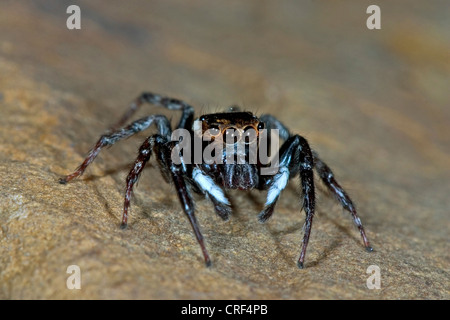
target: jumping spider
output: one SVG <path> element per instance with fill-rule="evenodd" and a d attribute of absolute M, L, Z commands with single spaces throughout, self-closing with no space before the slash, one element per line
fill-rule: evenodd
<path fill-rule="evenodd" d="M 207 266 L 212 265 L 204 240 L 194 213 L 194 204 L 191 192 L 202 194 L 211 200 L 217 214 L 225 221 L 229 219 L 232 212 L 230 204 L 224 190 L 229 189 L 249 190 L 253 189 L 268 190 L 265 206 L 258 216 L 260 222 L 264 222 L 271 217 L 280 194 L 290 179 L 299 173 L 302 191 L 303 205 L 306 215 L 306 219 L 300 256 L 297 264 L 299 268 L 303 268 L 306 250 L 309 240 L 315 206 L 315 193 L 313 169 L 315 169 L 323 182 L 341 204 L 351 215 L 360 232 L 366 251 L 372 251 L 360 219 L 350 198 L 336 180 L 331 170 L 310 147 L 306 139 L 299 135 L 293 134 L 276 118 L 267 114 L 257 117 L 250 112 L 243 112 L 234 106 L 226 112 L 203 115 L 194 122 L 194 109 L 185 102 L 151 93 L 144 93 L 135 100 L 116 126 L 101 137 L 80 166 L 71 174 L 59 180 L 62 185 L 82 175 L 88 166 L 96 157 L 102 149 L 146 129 L 155 124 L 158 132 L 148 137 L 139 149 L 139 154 L 126 180 L 126 189 L 121 228 L 126 228 L 132 190 L 153 151 L 157 159 L 163 177 L 174 184 L 181 205 L 190 222 L 203 254 Z M 226 152 L 231 150 L 224 147 L 222 155 L 223 163 L 193 163 L 181 157 L 181 163 L 175 163 L 172 158 L 172 151 L 179 142 L 171 140 L 172 129 L 169 121 L 165 115 L 150 115 L 123 127 L 138 108 L 145 103 L 183 112 L 176 129 L 184 129 L 193 135 L 195 126 L 200 127 L 200 133 L 212 132 L 217 137 L 227 134 L 233 128 L 237 134 L 244 136 L 248 128 L 255 130 L 258 140 L 261 130 L 278 130 L 280 139 L 284 141 L 278 152 L 279 162 L 275 173 L 268 175 L 262 175 L 259 170 L 268 165 L 260 162 L 252 163 L 248 162 L 237 164 L 228 160 Z M 203 149 L 216 140 L 212 139 L 201 144 Z M 244 156 L 248 156 L 248 148 L 244 148 Z M 237 152 L 232 147 L 231 152 Z M 239 138 L 234 137 L 235 143 Z"/>

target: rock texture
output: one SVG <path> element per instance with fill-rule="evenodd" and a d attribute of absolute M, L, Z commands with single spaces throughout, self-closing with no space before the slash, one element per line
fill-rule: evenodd
<path fill-rule="evenodd" d="M 366 25 L 368 2 L 254 1 L 211 2 L 159 1 L 105 1 L 39 1 L 28 2 L 2 1 L 0 10 L 0 299 L 414 299 L 450 299 L 449 290 L 450 124 L 449 73 L 449 18 L 445 1 L 382 2 L 382 30 L 367 30 Z M 228 223 L 221 222 L 207 201 L 197 200 L 197 213 L 213 262 L 212 268 L 205 268 L 200 251 L 172 187 L 165 184 L 156 167 L 148 166 L 134 195 L 129 229 L 119 230 L 125 175 L 145 134 L 104 150 L 82 179 L 66 185 L 57 184 L 57 179 L 75 168 L 99 136 L 118 119 L 132 99 L 146 89 L 182 99 L 196 106 L 199 113 L 223 108 L 236 103 L 259 113 L 273 113 L 294 131 L 304 135 L 331 166 L 356 203 L 376 252 L 366 253 L 351 220 L 319 184 L 316 216 L 304 271 L 296 268 L 305 213 L 301 213 L 297 179 L 283 193 L 273 218 L 266 224 L 257 223 L 256 216 L 264 203 L 264 194 L 232 192 L 235 214 Z M 77 3 L 81 9 L 81 30 L 66 29 L 66 7 Z M 81 272 L 81 290 L 71 290 L 66 287 L 69 265 L 79 265 Z M 369 265 L 380 266 L 381 288 L 371 290 L 366 286 Z M 146 106 L 137 116 L 155 112 L 178 116 Z"/>

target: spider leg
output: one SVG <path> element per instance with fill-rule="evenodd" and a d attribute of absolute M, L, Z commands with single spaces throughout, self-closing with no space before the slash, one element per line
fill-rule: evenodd
<path fill-rule="evenodd" d="M 291 135 L 290 134 L 289 130 L 283 123 L 273 116 L 269 114 L 264 114 L 259 117 L 260 121 L 265 123 L 266 127 L 266 129 L 270 130 L 273 129 L 277 129 L 279 133 L 280 138 L 284 140 L 284 141 L 288 140 Z"/>
<path fill-rule="evenodd" d="M 290 178 L 299 172 L 299 167 L 293 159 L 299 147 L 298 146 L 299 142 L 296 140 L 300 139 L 294 136 L 285 140 L 278 153 L 279 155 L 279 171 L 273 176 L 263 176 L 262 184 L 260 189 L 268 189 L 268 193 L 264 209 L 259 214 L 257 219 L 261 222 L 266 222 L 272 215 L 277 201 L 281 192 L 286 186 Z M 274 120 L 278 121 L 274 117 L 270 116 Z"/>
<path fill-rule="evenodd" d="M 331 192 L 335 195 L 337 199 L 346 210 L 351 213 L 354 222 L 358 228 L 360 232 L 365 247 L 367 251 L 371 252 L 373 249 L 370 244 L 365 233 L 364 228 L 360 219 L 358 215 L 355 207 L 347 193 L 345 191 L 338 183 L 335 179 L 334 175 L 330 168 L 319 158 L 316 152 L 313 152 L 315 168 L 319 175 L 322 180 Z"/>
<path fill-rule="evenodd" d="M 289 170 L 286 170 L 286 166 L 295 148 L 292 142 L 287 142 L 287 141 L 291 135 L 288 128 L 279 120 L 270 114 L 264 114 L 259 117 L 259 120 L 265 124 L 265 128 L 270 131 L 274 129 L 278 130 L 279 137 L 285 141 L 281 147 L 278 153 L 281 157 L 279 172 L 272 177 L 268 176 L 262 177 L 262 183 L 259 189 L 269 189 L 266 202 L 262 211 L 258 215 L 258 220 L 261 222 L 266 222 L 272 215 L 281 192 L 287 185 L 290 175 Z M 267 136 L 270 137 L 270 132 Z"/>
<path fill-rule="evenodd" d="M 180 121 L 177 128 L 183 128 L 188 129 L 192 124 L 193 119 L 194 115 L 194 108 L 186 103 L 180 100 L 166 97 L 156 94 L 148 92 L 144 92 L 131 103 L 128 110 L 124 114 L 118 122 L 114 125 L 112 130 L 122 127 L 132 116 L 141 106 L 142 104 L 147 103 L 158 106 L 166 108 L 170 110 L 182 110 L 182 115 Z"/>
<path fill-rule="evenodd" d="M 281 192 L 286 186 L 290 177 L 289 171 L 286 166 L 279 167 L 279 171 L 272 179 L 268 180 L 269 184 L 269 188 L 267 197 L 264 209 L 258 214 L 258 219 L 261 223 L 265 222 L 272 216 L 276 203 L 277 202 Z"/>
<path fill-rule="evenodd" d="M 169 119 L 162 115 L 152 115 L 138 120 L 123 128 L 101 136 L 93 148 L 89 151 L 88 155 L 80 166 L 71 174 L 59 180 L 62 185 L 82 175 L 91 162 L 92 163 L 102 149 L 107 146 L 110 146 L 119 141 L 130 137 L 135 134 L 148 128 L 154 123 L 156 123 L 159 133 L 164 136 L 170 138 L 171 130 Z"/>
<path fill-rule="evenodd" d="M 274 176 L 268 179 L 267 182 L 269 189 L 265 207 L 259 215 L 259 221 L 264 222 L 272 215 L 274 207 L 282 190 L 286 187 L 289 178 L 300 172 L 300 176 L 302 191 L 303 202 L 302 207 L 305 209 L 306 215 L 304 234 L 300 256 L 297 264 L 299 268 L 303 268 L 306 250 L 309 240 L 315 208 L 315 193 L 313 169 L 313 155 L 306 139 L 298 135 L 294 135 L 287 139 L 280 149 L 280 165 L 279 172 Z"/>
<path fill-rule="evenodd" d="M 195 207 L 192 197 L 189 192 L 184 178 L 182 166 L 173 164 L 170 157 L 171 153 L 171 148 L 166 137 L 159 135 L 152 135 L 140 146 L 139 154 L 135 162 L 133 167 L 130 171 L 127 178 L 127 183 L 121 227 L 123 230 L 127 225 L 128 214 L 133 187 L 137 181 L 146 164 L 150 158 L 152 151 L 156 154 L 161 170 L 165 176 L 169 176 L 174 184 L 183 209 L 189 220 L 204 256 L 205 262 L 207 266 L 211 266 L 211 261 L 205 245 L 203 236 L 194 213 Z"/>
<path fill-rule="evenodd" d="M 299 161 L 299 168 L 302 187 L 303 203 L 302 205 L 306 213 L 306 218 L 304 235 L 302 245 L 301 253 L 297 264 L 299 268 L 303 268 L 307 245 L 308 245 L 310 235 L 315 208 L 315 192 L 313 168 L 313 157 L 308 142 L 303 138 L 298 135 L 299 151 L 298 159 L 294 159 L 294 162 Z"/>
<path fill-rule="evenodd" d="M 205 174 L 197 167 L 193 169 L 192 176 L 193 179 L 196 183 L 199 189 L 212 201 L 215 208 L 216 213 L 225 221 L 229 220 L 231 213 L 231 209 L 229 200 L 226 197 L 222 188 L 221 188 L 214 182 L 212 178 Z"/>
<path fill-rule="evenodd" d="M 156 149 L 156 145 L 161 145 L 168 140 L 159 135 L 152 135 L 141 145 L 138 156 L 135 161 L 133 166 L 128 175 L 126 179 L 126 188 L 121 228 L 124 229 L 127 227 L 128 213 L 134 184 L 138 181 L 139 177 L 150 158 L 153 150 Z"/>
<path fill-rule="evenodd" d="M 205 263 L 207 267 L 211 266 L 211 260 L 205 245 L 203 236 L 200 230 L 200 227 L 197 221 L 195 214 L 195 208 L 193 200 L 187 187 L 186 182 L 179 166 L 172 165 L 171 171 L 174 184 L 177 191 L 177 194 L 182 205 L 184 211 L 187 216 L 192 227 L 197 240 L 201 248 L 204 257 Z"/>

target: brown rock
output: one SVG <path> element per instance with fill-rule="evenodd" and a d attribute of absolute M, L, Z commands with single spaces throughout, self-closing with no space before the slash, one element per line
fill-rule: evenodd
<path fill-rule="evenodd" d="M 450 177 L 448 65 L 445 18 L 438 7 L 422 1 L 404 11 L 400 3 L 382 5 L 382 30 L 370 31 L 365 27 L 366 7 L 359 2 L 347 3 L 287 2 L 282 6 L 260 1 L 226 4 L 134 1 L 132 6 L 118 1 L 111 5 L 81 1 L 82 30 L 65 29 L 67 2 L 30 1 L 0 3 L 0 298 L 5 299 L 366 299 L 449 299 L 449 209 Z M 104 151 L 81 179 L 66 185 L 57 184 L 57 179 L 73 170 L 103 131 L 116 121 L 134 97 L 146 90 L 174 96 L 195 105 L 199 113 L 238 103 L 258 113 L 274 113 L 294 131 L 304 135 L 334 170 L 355 201 L 376 252 L 366 253 L 348 215 L 319 186 L 317 211 L 304 270 L 299 270 L 295 264 L 300 248 L 303 220 L 296 178 L 283 193 L 272 220 L 260 225 L 255 218 L 264 202 L 264 193 L 232 192 L 235 214 L 228 223 L 220 221 L 207 201 L 197 200 L 197 213 L 214 265 L 206 269 L 190 226 L 179 205 L 172 186 L 166 185 L 155 166 L 147 168 L 133 197 L 129 229 L 119 230 L 125 177 L 145 133 Z M 81 267 L 81 290 L 69 290 L 66 285 L 69 265 Z M 380 266 L 381 289 L 369 290 L 366 285 L 368 266 Z M 145 107 L 139 115 L 155 112 L 172 113 Z"/>

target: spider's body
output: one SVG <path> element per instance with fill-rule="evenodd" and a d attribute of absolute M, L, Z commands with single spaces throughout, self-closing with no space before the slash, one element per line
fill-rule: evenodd
<path fill-rule="evenodd" d="M 301 136 L 292 134 L 281 122 L 271 115 L 263 115 L 258 118 L 250 112 L 241 112 L 237 107 L 231 107 L 228 112 L 203 115 L 194 121 L 194 109 L 184 102 L 150 93 L 144 93 L 133 103 L 128 111 L 114 128 L 100 138 L 81 165 L 72 174 L 60 179 L 60 183 L 65 183 L 80 176 L 103 148 L 148 128 L 155 123 L 159 132 L 149 136 L 139 149 L 139 154 L 126 180 L 126 189 L 122 223 L 123 228 L 127 226 L 128 214 L 133 187 L 151 156 L 154 152 L 164 178 L 175 186 L 182 208 L 188 217 L 201 248 L 207 265 L 211 263 L 194 211 L 192 192 L 202 194 L 211 200 L 218 215 L 224 220 L 229 220 L 232 210 L 226 194 L 226 189 L 252 190 L 250 189 L 267 190 L 267 198 L 264 209 L 258 214 L 259 221 L 264 222 L 271 217 L 278 198 L 290 179 L 299 174 L 302 189 L 303 207 L 306 213 L 305 231 L 298 266 L 302 269 L 309 239 L 315 207 L 314 168 L 328 188 L 337 198 L 345 209 L 352 214 L 353 220 L 359 229 L 366 249 L 372 251 L 363 227 L 351 199 L 336 181 L 330 168 L 311 150 L 307 141 Z M 188 134 L 189 138 L 173 139 L 173 131 L 168 119 L 161 115 L 152 115 L 133 122 L 127 126 L 121 127 L 144 102 L 183 112 L 177 128 Z M 262 142 L 268 145 L 278 142 L 263 132 L 276 131 L 283 142 L 276 157 L 278 161 L 262 161 L 260 154 Z M 195 145 L 196 138 L 200 143 L 200 148 L 194 147 L 193 153 L 179 152 L 182 142 Z M 195 161 L 197 153 L 208 154 L 212 155 L 204 161 Z M 275 170 L 262 172 L 274 166 Z"/>
<path fill-rule="evenodd" d="M 258 148 L 257 140 L 260 130 L 264 128 L 264 123 L 259 120 L 256 116 L 249 112 L 242 112 L 238 111 L 237 107 L 230 107 L 231 112 L 223 113 L 215 113 L 202 116 L 195 121 L 193 129 L 195 129 L 195 123 L 202 123 L 200 132 L 202 136 L 211 137 L 212 142 L 204 142 L 203 151 L 206 146 L 213 146 L 218 143 L 222 151 L 220 157 L 221 163 L 214 162 L 210 164 L 204 162 L 200 163 L 197 167 L 201 172 L 211 177 L 218 185 L 222 186 L 226 189 L 233 189 L 248 190 L 261 187 L 259 183 L 261 181 L 259 173 L 262 164 L 258 162 L 252 163 L 249 161 L 250 145 L 254 144 L 257 152 Z M 247 132 L 251 132 L 255 133 L 251 140 L 243 141 Z M 238 143 L 245 143 L 246 148 L 237 148 Z M 237 159 L 242 159 L 242 163 L 239 163 Z M 229 138 L 231 143 L 227 142 Z"/>

